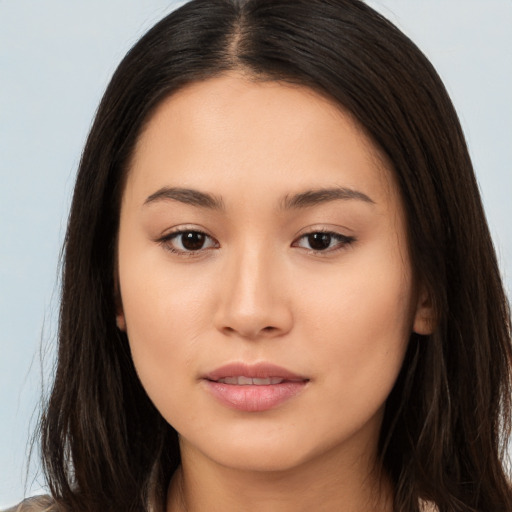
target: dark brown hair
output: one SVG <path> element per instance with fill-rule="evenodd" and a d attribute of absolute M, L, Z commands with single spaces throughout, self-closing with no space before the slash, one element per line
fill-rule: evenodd
<path fill-rule="evenodd" d="M 355 118 L 392 165 L 405 208 L 411 258 L 417 276 L 429 291 L 437 320 L 435 332 L 430 337 L 412 336 L 400 376 L 387 402 L 379 447 L 381 460 L 395 487 L 394 508 L 396 512 L 416 512 L 420 498 L 433 501 L 441 511 L 512 511 L 512 495 L 503 462 L 510 424 L 511 360 L 510 314 L 472 167 L 457 115 L 435 70 L 414 44 L 388 21 L 359 0 L 193 0 L 163 19 L 133 47 L 116 71 L 101 102 L 80 163 L 65 242 L 58 356 L 55 381 L 41 424 L 43 461 L 52 495 L 67 511 L 144 511 L 152 499 L 156 508 L 163 507 L 167 483 L 180 462 L 177 434 L 150 402 L 135 373 L 125 335 L 115 328 L 115 282 L 116 239 L 123 179 L 139 133 L 161 101 L 185 85 L 236 69 L 254 80 L 277 80 L 305 85 L 332 99 Z"/>

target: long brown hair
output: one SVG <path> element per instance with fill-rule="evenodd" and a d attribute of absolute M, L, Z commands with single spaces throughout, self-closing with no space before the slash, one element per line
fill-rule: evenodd
<path fill-rule="evenodd" d="M 387 403 L 379 447 L 383 466 L 395 486 L 394 509 L 398 512 L 416 512 L 420 498 L 434 502 L 441 512 L 512 511 L 512 494 L 503 461 L 510 427 L 511 365 L 512 360 L 510 314 L 466 144 L 456 113 L 437 73 L 416 46 L 397 28 L 359 0 L 193 0 L 163 19 L 133 47 L 116 71 L 101 102 L 80 163 L 65 242 L 57 369 L 53 389 L 41 422 L 43 463 L 53 497 L 68 511 L 144 511 L 151 500 L 158 511 L 164 504 L 167 483 L 180 462 L 177 434 L 150 402 L 135 373 L 125 335 L 116 329 L 114 273 L 120 202 L 127 165 L 141 130 L 161 101 L 188 83 L 215 76 L 236 69 L 257 80 L 281 80 L 314 88 L 350 112 L 392 164 L 406 213 L 410 253 L 416 274 L 429 291 L 438 324 L 431 337 L 412 336 L 402 370 Z"/>

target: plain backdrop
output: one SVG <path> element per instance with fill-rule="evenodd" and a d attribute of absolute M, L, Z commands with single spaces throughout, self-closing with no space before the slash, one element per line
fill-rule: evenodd
<path fill-rule="evenodd" d="M 42 390 L 53 367 L 58 299 L 58 261 L 75 174 L 84 140 L 103 91 L 116 66 L 125 53 L 152 24 L 183 2 L 152 0 L 0 0 L 0 508 L 14 503 L 25 496 L 44 491 L 36 450 L 32 464 L 27 473 L 27 452 Z M 429 57 L 443 78 L 459 113 L 472 155 L 509 295 L 512 288 L 512 173 L 512 0 L 377 0 L 368 2 L 399 26 Z"/>

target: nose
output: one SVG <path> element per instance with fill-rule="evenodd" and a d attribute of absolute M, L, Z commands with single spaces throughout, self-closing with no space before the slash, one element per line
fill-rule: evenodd
<path fill-rule="evenodd" d="M 215 320 L 216 328 L 226 335 L 239 337 L 252 340 L 277 337 L 285 334 L 291 330 L 293 323 L 293 318 L 290 300 L 287 294 L 286 280 L 278 260 L 266 251 L 253 249 L 241 252 L 226 260 L 226 271 L 223 275 L 222 280 L 220 298 L 216 309 Z"/>

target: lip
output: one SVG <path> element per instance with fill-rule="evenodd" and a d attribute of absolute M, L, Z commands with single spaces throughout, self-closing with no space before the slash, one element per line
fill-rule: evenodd
<path fill-rule="evenodd" d="M 302 392 L 310 379 L 290 371 L 285 368 L 269 363 L 248 364 L 237 362 L 222 366 L 206 374 L 202 378 L 207 390 L 221 403 L 230 408 L 246 412 L 261 412 L 273 409 L 286 402 Z M 242 385 L 223 382 L 218 381 L 232 377 L 241 377 L 261 379 L 282 379 L 282 382 L 270 384 L 246 384 Z"/>
<path fill-rule="evenodd" d="M 285 368 L 270 363 L 262 362 L 254 364 L 249 364 L 241 362 L 235 362 L 220 367 L 204 375 L 203 378 L 212 381 L 216 381 L 222 378 L 237 376 L 245 376 L 251 378 L 270 378 L 274 377 L 281 378 L 288 381 L 293 381 L 310 380 L 306 377 L 293 373 Z"/>

